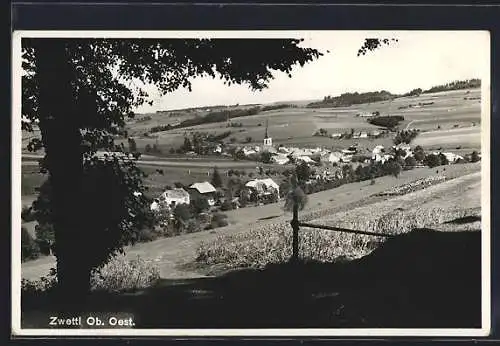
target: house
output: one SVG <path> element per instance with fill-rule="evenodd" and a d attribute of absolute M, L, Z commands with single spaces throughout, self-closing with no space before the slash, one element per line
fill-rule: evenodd
<path fill-rule="evenodd" d="M 216 205 L 215 204 L 215 198 L 216 188 L 210 183 L 206 181 L 205 182 L 192 184 L 189 188 L 194 195 L 194 197 L 198 197 L 201 196 L 207 198 L 207 200 L 210 206 Z"/>
<path fill-rule="evenodd" d="M 284 154 L 279 154 L 271 157 L 271 162 L 282 165 L 285 164 L 286 164 L 290 161 L 288 157 Z"/>
<path fill-rule="evenodd" d="M 278 148 L 278 152 L 284 154 L 289 154 L 290 152 L 290 150 L 288 148 L 281 146 Z"/>
<path fill-rule="evenodd" d="M 95 153 L 95 156 L 99 159 L 101 159 L 112 158 L 113 156 L 119 158 L 132 160 L 136 160 L 138 159 L 134 157 L 134 155 L 130 153 L 118 152 L 103 151 L 99 151 Z"/>
<path fill-rule="evenodd" d="M 356 153 L 356 150 L 348 149 L 343 149 L 341 152 L 342 154 L 347 155 L 352 155 Z"/>
<path fill-rule="evenodd" d="M 257 154 L 257 150 L 256 152 L 253 148 L 249 148 L 245 147 L 242 150 L 244 155 L 247 156 L 248 156 L 252 155 Z"/>
<path fill-rule="evenodd" d="M 332 163 L 336 163 L 340 162 L 342 155 L 340 152 L 330 152 L 332 153 L 327 153 L 321 156 L 321 161 L 324 162 Z"/>
<path fill-rule="evenodd" d="M 250 181 L 245 184 L 245 186 L 251 189 L 256 191 L 260 195 L 270 195 L 274 193 L 279 197 L 279 185 L 270 178 L 265 178 L 267 179 L 255 179 Z"/>
<path fill-rule="evenodd" d="M 329 136 L 332 138 L 336 138 L 337 139 L 342 137 L 342 133 L 333 133 Z"/>
<path fill-rule="evenodd" d="M 352 137 L 354 139 L 359 139 L 361 134 L 360 132 L 357 132 L 353 134 Z"/>
<path fill-rule="evenodd" d="M 361 117 L 372 117 L 375 115 L 372 113 L 367 112 L 363 112 L 358 115 Z"/>
<path fill-rule="evenodd" d="M 367 138 L 368 136 L 367 132 L 360 132 L 359 138 Z"/>
<path fill-rule="evenodd" d="M 381 133 L 382 132 L 378 130 L 375 130 L 371 131 L 369 135 L 373 137 L 379 136 Z"/>
<path fill-rule="evenodd" d="M 384 146 L 380 145 L 377 145 L 372 151 L 372 159 L 376 161 L 381 161 L 382 159 L 382 154 L 385 150 Z"/>
<path fill-rule="evenodd" d="M 308 156 L 300 156 L 295 159 L 298 161 L 299 161 L 307 163 L 315 163 L 315 161 Z"/>
<path fill-rule="evenodd" d="M 444 155 L 450 164 L 456 162 L 457 160 L 464 159 L 462 156 L 449 152 L 445 152 L 441 154 Z"/>
<path fill-rule="evenodd" d="M 164 203 L 169 206 L 174 207 L 177 205 L 184 204 L 190 204 L 190 196 L 188 192 L 181 188 L 175 188 L 177 189 L 168 190 L 164 191 L 160 196 L 160 201 Z"/>
<path fill-rule="evenodd" d="M 222 153 L 222 149 L 221 145 L 217 145 L 214 149 L 213 152 L 216 153 L 220 153 L 218 154 Z"/>
<path fill-rule="evenodd" d="M 341 162 L 346 163 L 351 162 L 353 155 L 344 155 L 346 154 L 342 155 L 341 159 L 340 160 Z"/>

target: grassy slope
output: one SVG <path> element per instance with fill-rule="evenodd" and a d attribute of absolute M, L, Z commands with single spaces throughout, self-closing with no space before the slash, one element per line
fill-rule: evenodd
<path fill-rule="evenodd" d="M 207 231 L 159 240 L 149 243 L 137 245 L 128 249 L 126 254 L 132 258 L 137 255 L 154 260 L 160 265 L 162 278 L 177 278 L 199 276 L 200 274 L 179 269 L 179 265 L 185 264 L 193 261 L 196 255 L 196 250 L 200 242 L 205 242 L 215 239 L 219 235 L 232 234 L 246 231 L 259 224 L 274 223 L 280 220 L 285 221 L 291 218 L 291 215 L 283 211 L 280 204 L 272 204 L 264 206 L 245 208 L 234 211 L 227 212 L 230 226 L 213 231 Z M 349 210 L 357 206 L 363 205 L 363 201 L 373 194 L 381 192 L 392 186 L 400 185 L 435 173 L 436 169 L 421 168 L 410 171 L 403 172 L 400 178 L 384 177 L 377 179 L 376 185 L 371 185 L 367 182 L 347 184 L 338 188 L 309 195 L 309 202 L 305 212 L 324 209 L 337 208 L 337 211 Z M 55 259 L 50 256 L 33 261 L 27 262 L 22 264 L 22 277 L 34 279 L 47 274 Z M 465 164 L 461 165 L 447 166 L 445 172 L 441 172 L 450 177 L 455 177 L 478 171 L 480 168 L 480 164 Z M 262 220 L 266 218 L 273 218 L 270 220 Z M 444 191 L 442 196 L 447 196 Z M 439 198 L 438 194 L 433 198 Z"/>

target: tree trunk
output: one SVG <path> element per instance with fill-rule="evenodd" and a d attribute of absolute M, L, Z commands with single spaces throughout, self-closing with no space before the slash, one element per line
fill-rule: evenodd
<path fill-rule="evenodd" d="M 83 171 L 83 155 L 81 147 L 81 137 L 75 105 L 75 97 L 71 83 L 73 73 L 65 46 L 65 39 L 36 39 L 36 61 L 39 92 L 39 103 L 40 127 L 45 150 L 47 167 L 49 172 L 49 180 L 53 193 L 53 199 L 51 204 L 54 217 L 55 243 L 55 252 L 57 259 L 58 299 L 66 311 L 78 311 L 79 305 L 84 303 L 86 295 L 90 288 L 90 269 L 87 252 L 92 250 L 87 248 L 81 225 L 83 214 L 80 199 L 82 187 Z"/>

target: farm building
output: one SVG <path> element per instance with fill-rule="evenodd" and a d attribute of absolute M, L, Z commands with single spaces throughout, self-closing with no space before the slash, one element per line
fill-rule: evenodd
<path fill-rule="evenodd" d="M 332 152 L 330 153 L 326 153 L 321 156 L 321 160 L 322 162 L 335 163 L 333 162 L 337 163 L 340 162 L 342 155 L 340 152 Z"/>
<path fill-rule="evenodd" d="M 333 133 L 329 136 L 332 138 L 337 138 L 337 139 L 342 137 L 342 133 Z"/>
<path fill-rule="evenodd" d="M 215 198 L 216 188 L 210 183 L 206 181 L 205 182 L 199 183 L 195 183 L 190 186 L 190 192 L 194 195 L 191 197 L 203 197 L 207 198 L 209 205 L 211 206 L 215 205 Z"/>
<path fill-rule="evenodd" d="M 164 191 L 160 196 L 160 201 L 168 205 L 169 206 L 175 206 L 181 204 L 190 204 L 190 196 L 188 192 L 181 188 L 175 188 L 177 189 L 168 190 Z"/>
<path fill-rule="evenodd" d="M 372 136 L 378 136 L 382 133 L 378 130 L 374 130 L 372 131 L 371 131 L 369 135 Z"/>
<path fill-rule="evenodd" d="M 270 178 L 265 178 L 267 179 L 258 179 L 252 180 L 246 183 L 245 186 L 257 192 L 258 195 L 270 195 L 275 194 L 279 197 L 279 185 Z"/>
<path fill-rule="evenodd" d="M 443 152 L 442 155 L 444 155 L 450 164 L 456 162 L 457 160 L 464 159 L 462 156 L 449 152 Z"/>
<path fill-rule="evenodd" d="M 368 137 L 368 133 L 366 132 L 360 132 L 359 137 L 360 138 L 366 138 Z"/>

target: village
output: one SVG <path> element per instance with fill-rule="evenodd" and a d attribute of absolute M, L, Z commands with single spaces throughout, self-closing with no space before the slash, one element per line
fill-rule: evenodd
<path fill-rule="evenodd" d="M 210 146 L 211 155 L 235 157 L 242 160 L 246 160 L 286 167 L 282 174 L 272 170 L 266 170 L 257 165 L 255 173 L 250 173 L 246 179 L 226 180 L 225 185 L 221 176 L 231 177 L 233 170 L 219 171 L 215 166 L 212 172 L 207 172 L 208 179 L 188 185 L 165 189 L 159 196 L 154 196 L 150 209 L 158 215 L 162 215 L 159 220 L 174 220 L 176 207 L 182 206 L 203 205 L 194 209 L 208 220 L 209 228 L 216 228 L 218 223 L 209 222 L 214 215 L 220 215 L 220 212 L 251 206 L 257 206 L 277 202 L 285 199 L 290 187 L 290 178 L 292 174 L 302 172 L 301 185 L 307 194 L 336 187 L 344 183 L 375 178 L 387 174 L 398 175 L 401 170 L 436 165 L 462 163 L 471 159 L 451 152 L 435 151 L 425 154 L 422 148 L 402 142 L 388 147 L 376 143 L 376 137 L 390 135 L 389 131 L 356 132 L 350 133 L 350 138 L 365 138 L 369 136 L 374 139 L 373 148 L 362 151 L 357 144 L 350 145 L 344 149 L 336 151 L 322 147 L 311 148 L 294 146 L 274 145 L 268 129 L 269 125 L 267 121 L 261 145 L 230 146 L 220 143 Z M 347 134 L 331 134 L 331 139 L 337 139 Z M 187 156 L 199 156 L 195 151 L 188 151 Z M 368 117 L 376 115 L 362 113 L 358 116 Z M 379 172 L 373 171 L 374 166 L 380 167 Z M 395 168 L 390 162 L 398 162 Z M 227 225 L 223 221 L 222 226 Z"/>

